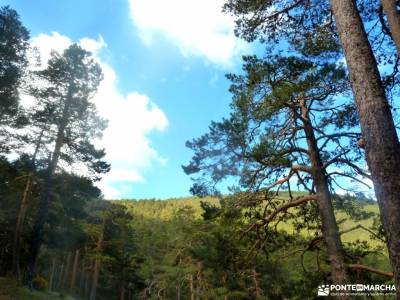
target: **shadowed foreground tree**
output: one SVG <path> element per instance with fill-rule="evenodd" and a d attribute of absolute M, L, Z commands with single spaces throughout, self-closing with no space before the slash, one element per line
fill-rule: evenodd
<path fill-rule="evenodd" d="M 400 182 L 397 178 L 400 173 L 400 146 L 389 103 L 380 76 L 376 61 L 369 42 L 355 2 L 351 0 L 342 1 L 332 0 L 332 9 L 335 17 L 337 29 L 344 52 L 349 70 L 351 82 L 361 126 L 362 136 L 365 141 L 366 160 L 371 173 L 376 195 L 381 213 L 382 222 L 387 240 L 389 254 L 394 271 L 398 298 L 400 296 Z"/>
<path fill-rule="evenodd" d="M 105 127 L 105 122 L 97 116 L 95 105 L 89 101 L 96 91 L 102 77 L 100 66 L 91 58 L 90 53 L 84 50 L 74 43 L 61 54 L 53 53 L 46 69 L 36 73 L 43 85 L 32 90 L 32 93 L 38 101 L 38 115 L 41 111 L 47 115 L 50 110 L 50 123 L 46 134 L 51 137 L 55 147 L 51 152 L 41 192 L 38 211 L 33 230 L 30 251 L 28 282 L 30 283 L 35 273 L 37 261 L 43 236 L 43 229 L 47 219 L 50 201 L 52 197 L 53 179 L 61 160 L 70 166 L 77 163 L 81 163 L 94 175 L 109 171 L 109 165 L 102 160 L 105 154 L 103 150 L 97 150 L 90 140 L 101 136 L 101 132 Z"/>
<path fill-rule="evenodd" d="M 230 118 L 218 123 L 212 123 L 209 133 L 186 144 L 195 152 L 192 162 L 183 169 L 189 174 L 200 173 L 191 192 L 203 194 L 214 191 L 214 186 L 227 177 L 232 176 L 239 177 L 241 187 L 256 194 L 264 194 L 265 198 L 257 201 L 257 196 L 251 194 L 246 201 L 265 202 L 265 211 L 254 224 L 253 228 L 269 226 L 274 227 L 274 223 L 283 219 L 290 208 L 316 201 L 317 209 L 321 222 L 322 238 L 324 239 L 331 267 L 331 280 L 336 284 L 346 284 L 348 279 L 338 228 L 333 209 L 331 191 L 339 185 L 337 178 L 348 178 L 363 183 L 356 177 L 360 175 L 370 177 L 357 162 L 362 157 L 356 143 L 360 135 L 355 129 L 357 122 L 351 102 L 336 97 L 348 91 L 348 85 L 344 70 L 334 64 L 325 64 L 319 65 L 304 59 L 293 57 L 269 57 L 265 60 L 254 57 L 245 57 L 244 76 L 229 75 L 233 83 L 230 90 L 233 94 L 232 111 Z M 292 190 L 296 185 L 307 194 L 300 196 L 292 195 Z M 289 200 L 285 200 L 280 194 L 281 189 L 289 190 Z"/>

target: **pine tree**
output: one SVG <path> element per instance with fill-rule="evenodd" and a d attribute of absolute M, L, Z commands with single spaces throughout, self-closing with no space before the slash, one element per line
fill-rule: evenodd
<path fill-rule="evenodd" d="M 97 116 L 95 106 L 90 100 L 96 91 L 102 77 L 100 66 L 91 58 L 90 53 L 84 50 L 74 43 L 61 54 L 53 53 L 46 69 L 36 72 L 43 84 L 31 92 L 36 98 L 43 113 L 49 117 L 50 124 L 47 133 L 54 142 L 54 147 L 51 152 L 41 193 L 38 212 L 33 229 L 29 264 L 28 283 L 32 280 L 35 273 L 37 261 L 42 241 L 44 225 L 47 219 L 49 207 L 52 198 L 53 182 L 60 160 L 65 162 L 69 165 L 76 163 L 83 163 L 94 176 L 109 171 L 109 165 L 102 160 L 105 154 L 103 150 L 97 150 L 91 142 L 93 138 L 100 137 L 102 131 L 105 127 L 105 122 Z"/>
<path fill-rule="evenodd" d="M 338 103 L 337 96 L 347 91 L 348 85 L 344 70 L 334 64 L 319 64 L 302 58 L 268 56 L 267 60 L 254 57 L 246 57 L 244 67 L 245 75 L 229 75 L 233 83 L 231 89 L 233 94 L 232 111 L 230 118 L 210 126 L 210 132 L 202 137 L 187 143 L 188 147 L 196 151 L 192 160 L 184 169 L 187 174 L 200 173 L 194 191 L 207 191 L 207 185 L 213 187 L 228 176 L 236 176 L 240 178 L 240 186 L 246 190 L 257 194 L 250 194 L 246 200 L 257 203 L 266 201 L 264 213 L 256 224 L 260 226 L 272 226 L 273 220 L 280 220 L 279 214 L 285 214 L 288 209 L 315 201 L 321 221 L 322 236 L 325 242 L 331 266 L 332 281 L 336 284 L 345 284 L 348 280 L 343 252 L 333 208 L 331 190 L 335 183 L 336 177 L 344 176 L 357 180 L 357 173 L 369 177 L 355 161 L 361 156 L 355 142 L 359 136 L 355 127 L 357 123 L 351 102 Z M 277 201 L 280 189 L 286 189 L 290 192 L 288 201 Z M 298 186 L 308 193 L 299 196 L 291 193 L 296 181 Z M 261 192 L 266 195 L 264 200 L 257 200 L 256 195 Z M 342 171 L 332 171 L 333 166 L 340 167 Z M 347 127 L 351 130 L 342 130 Z"/>
<path fill-rule="evenodd" d="M 20 20 L 17 12 L 8 6 L 0 7 L 0 152 L 9 152 L 9 139 L 10 133 L 6 128 L 12 124 L 16 125 L 18 121 L 17 115 L 19 110 L 19 90 L 28 63 L 27 54 L 29 47 L 28 38 L 29 40 L 29 32 L 23 25 Z"/>
<path fill-rule="evenodd" d="M 400 184 L 397 179 L 400 168 L 400 146 L 385 87 L 393 88 L 398 82 L 397 59 L 393 57 L 393 51 L 388 46 L 387 40 L 391 33 L 388 29 L 382 14 L 381 1 L 334 0 L 328 1 L 298 0 L 276 1 L 230 0 L 225 6 L 225 10 L 237 15 L 237 34 L 249 40 L 260 39 L 272 41 L 280 41 L 284 40 L 289 43 L 305 37 L 317 37 L 322 28 L 330 35 L 339 40 L 345 56 L 362 133 L 360 144 L 365 149 L 366 159 L 371 175 L 379 205 L 383 224 L 387 237 L 387 243 L 392 265 L 396 275 L 397 290 L 400 291 L 400 255 L 400 224 L 400 204 L 397 200 L 400 196 Z M 378 62 L 393 65 L 393 73 L 385 77 L 383 83 L 378 67 Z M 378 30 L 372 27 L 367 34 L 362 17 L 367 22 L 377 21 Z M 395 22 L 389 20 L 389 25 L 396 31 Z M 388 5 L 385 4 L 388 20 L 389 18 Z M 375 37 L 381 36 L 379 43 Z"/>
<path fill-rule="evenodd" d="M 385 230 L 390 259 L 394 270 L 397 289 L 397 296 L 400 297 L 400 204 L 398 200 L 400 196 L 400 183 L 397 179 L 400 168 L 400 145 L 388 100 L 386 96 L 377 65 L 355 2 L 351 0 L 343 1 L 332 0 L 332 8 L 335 18 L 338 34 L 345 54 L 362 131 L 362 136 L 365 142 L 366 159 L 371 173 L 376 195 L 380 209 L 382 222 Z"/>

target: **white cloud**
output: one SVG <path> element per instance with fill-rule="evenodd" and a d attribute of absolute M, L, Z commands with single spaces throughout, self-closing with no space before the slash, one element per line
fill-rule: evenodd
<path fill-rule="evenodd" d="M 118 198 L 128 189 L 129 183 L 144 182 L 143 171 L 151 167 L 154 163 L 164 165 L 167 161 L 152 146 L 147 134 L 154 130 L 163 131 L 168 125 L 168 121 L 163 111 L 154 104 L 146 95 L 134 91 L 124 96 L 117 88 L 117 77 L 114 69 L 101 58 L 100 52 L 107 47 L 101 35 L 97 40 L 86 38 L 80 39 L 79 44 L 85 49 L 92 52 L 102 68 L 104 77 L 93 100 L 102 116 L 108 120 L 108 126 L 99 145 L 106 148 L 106 160 L 110 163 L 112 168 L 98 184 L 106 198 Z M 40 34 L 32 39 L 31 44 L 39 49 L 43 63 L 48 61 L 52 49 L 61 52 L 71 44 L 72 40 L 55 32 L 50 35 Z M 114 188 L 117 183 L 119 185 L 118 189 Z"/>
<path fill-rule="evenodd" d="M 140 31 L 141 37 L 146 44 L 151 44 L 155 34 L 162 34 L 171 42 L 177 46 L 185 56 L 194 55 L 205 57 L 210 61 L 222 66 L 231 66 L 235 57 L 240 57 L 244 52 L 248 50 L 248 45 L 243 41 L 236 38 L 233 31 L 234 27 L 234 21 L 232 16 L 222 13 L 222 7 L 226 0 L 130 0 L 131 16 L 135 24 Z"/>
<path fill-rule="evenodd" d="M 31 39 L 31 46 L 37 48 L 40 54 L 40 60 L 42 67 L 46 65 L 48 60 L 50 59 L 51 51 L 55 51 L 60 53 L 69 46 L 72 42 L 67 36 L 63 36 L 56 32 L 52 32 L 51 35 L 44 34 L 42 33 L 36 36 Z"/>

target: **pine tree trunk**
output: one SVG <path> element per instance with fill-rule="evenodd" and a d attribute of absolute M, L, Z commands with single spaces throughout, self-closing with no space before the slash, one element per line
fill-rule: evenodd
<path fill-rule="evenodd" d="M 125 300 L 125 282 L 123 281 L 121 282 L 120 291 L 120 298 L 118 299 L 122 300 Z"/>
<path fill-rule="evenodd" d="M 29 172 L 26 182 L 22 198 L 18 215 L 15 228 L 13 244 L 12 257 L 12 272 L 16 280 L 20 281 L 21 277 L 20 270 L 20 256 L 21 238 L 21 234 L 26 214 L 28 206 L 28 195 L 30 191 L 32 180 L 33 173 Z"/>
<path fill-rule="evenodd" d="M 96 295 L 98 282 L 99 277 L 100 267 L 101 264 L 99 259 L 96 259 L 93 268 L 93 272 L 92 283 L 90 291 L 90 295 L 89 300 L 94 300 L 96 299 Z"/>
<path fill-rule="evenodd" d="M 177 294 L 177 300 L 181 300 L 181 287 L 180 282 L 177 282 L 176 286 Z"/>
<path fill-rule="evenodd" d="M 90 293 L 90 275 L 89 271 L 85 273 L 85 282 L 84 295 L 84 299 L 89 299 Z"/>
<path fill-rule="evenodd" d="M 338 225 L 337 225 L 326 175 L 320 155 L 314 132 L 309 116 L 307 105 L 302 100 L 301 105 L 303 125 L 308 147 L 309 154 L 312 170 L 312 174 L 317 196 L 317 203 L 319 214 L 321 218 L 323 236 L 327 251 L 331 270 L 331 279 L 334 284 L 349 284 L 346 268 L 344 261 L 343 251 L 339 233 Z M 338 297 L 341 299 L 346 299 L 349 297 Z"/>
<path fill-rule="evenodd" d="M 59 289 L 60 291 L 62 284 L 63 280 L 64 268 L 64 259 L 62 259 L 62 263 L 61 265 L 59 274 L 57 280 L 57 284 L 55 285 L 58 291 Z"/>
<path fill-rule="evenodd" d="M 190 296 L 190 300 L 195 300 L 194 286 L 193 279 L 193 275 L 191 275 L 193 274 L 189 275 L 189 282 Z"/>
<path fill-rule="evenodd" d="M 345 54 L 361 126 L 362 135 L 365 142 L 366 159 L 370 170 L 381 215 L 381 220 L 385 231 L 391 264 L 393 268 L 398 297 L 400 298 L 400 184 L 399 176 L 400 170 L 400 146 L 389 104 L 387 100 L 375 59 L 354 0 L 331 0 L 333 11 L 340 40 Z"/>
<path fill-rule="evenodd" d="M 260 288 L 258 276 L 259 275 L 256 271 L 255 268 L 252 272 L 252 274 L 254 285 L 255 295 L 255 299 L 261 299 L 262 295 L 262 289 Z"/>
<path fill-rule="evenodd" d="M 82 259 L 81 268 L 80 267 L 79 284 L 79 293 L 78 291 L 79 296 L 83 297 L 84 299 L 85 291 L 85 266 L 84 259 Z"/>
<path fill-rule="evenodd" d="M 388 21 L 392 38 L 396 46 L 398 56 L 400 56 L 400 15 L 398 11 L 397 12 L 396 0 L 381 0 L 382 7 Z"/>
<path fill-rule="evenodd" d="M 21 234 L 23 227 L 28 206 L 28 197 L 31 190 L 32 182 L 34 174 L 33 171 L 30 171 L 27 176 L 25 187 L 23 193 L 19 211 L 16 223 L 14 234 L 13 246 L 12 259 L 12 272 L 15 278 L 19 281 L 21 280 L 20 267 L 20 256 L 21 238 Z M 31 168 L 34 169 L 36 164 L 36 158 L 42 143 L 43 133 L 44 135 L 44 127 L 40 133 L 39 137 L 35 145 L 35 150 L 33 154 L 31 164 Z"/>
<path fill-rule="evenodd" d="M 96 259 L 94 264 L 92 282 L 89 300 L 94 300 L 96 299 L 96 295 L 97 287 L 99 276 L 100 271 L 101 263 L 99 259 Z M 104 238 L 104 236 L 105 218 L 103 218 L 102 230 L 98 239 L 96 247 L 97 252 L 100 253 L 102 250 Z"/>
<path fill-rule="evenodd" d="M 64 107 L 60 124 L 58 128 L 57 136 L 54 149 L 52 155 L 47 171 L 42 190 L 39 203 L 39 208 L 33 228 L 28 263 L 28 284 L 32 289 L 32 280 L 36 272 L 37 262 L 43 237 L 43 232 L 44 226 L 47 220 L 48 213 L 51 196 L 51 192 L 53 184 L 53 177 L 56 170 L 61 152 L 61 149 L 64 144 L 65 129 L 67 125 L 71 101 L 71 92 L 69 92 L 68 99 Z"/>
<path fill-rule="evenodd" d="M 62 285 L 62 290 L 67 291 L 68 284 L 70 276 L 69 277 L 70 273 L 71 266 L 72 256 L 71 252 L 68 252 L 67 257 L 66 263 L 64 271 L 64 273 Z"/>
<path fill-rule="evenodd" d="M 70 284 L 69 288 L 69 292 L 72 294 L 73 294 L 75 289 L 75 285 L 77 274 L 79 258 L 79 253 L 80 253 L 79 249 L 75 251 L 74 260 L 72 271 Z"/>
<path fill-rule="evenodd" d="M 54 257 L 52 260 L 52 264 L 49 280 L 49 282 L 48 286 L 50 291 L 54 290 L 53 289 L 54 282 L 55 270 L 56 260 Z"/>

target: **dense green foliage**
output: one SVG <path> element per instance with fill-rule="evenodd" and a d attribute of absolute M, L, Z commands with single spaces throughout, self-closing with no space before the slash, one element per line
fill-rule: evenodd
<path fill-rule="evenodd" d="M 191 191 L 197 197 L 162 200 L 105 200 L 95 184 L 111 167 L 104 159 L 106 150 L 96 148 L 96 139 L 100 138 L 107 122 L 100 117 L 92 100 L 103 77 L 101 67 L 91 53 L 74 43 L 61 53 L 53 52 L 49 61 L 34 70 L 28 68 L 29 34 L 15 11 L 8 7 L 0 8 L 0 155 L 11 152 L 15 156 L 0 156 L 0 300 L 19 299 L 81 299 L 94 300 L 169 299 L 230 299 L 314 299 L 319 284 L 356 283 L 394 283 L 377 203 L 351 186 L 354 182 L 366 185 L 365 179 L 374 179 L 365 169 L 363 143 L 345 66 L 337 60 L 342 56 L 329 1 L 286 1 L 228 0 L 224 9 L 237 17 L 236 34 L 249 41 L 260 40 L 267 49 L 264 57 L 245 56 L 241 73 L 228 75 L 232 95 L 231 114 L 220 122 L 212 122 L 209 133 L 186 143 L 194 152 L 192 160 L 182 169 L 195 177 Z M 371 7 L 360 1 L 364 23 L 376 20 L 375 1 Z M 28 112 L 19 105 L 21 89 L 35 100 Z M 384 34 L 382 44 L 391 45 L 383 23 L 369 37 Z M 396 73 L 386 78 L 386 87 L 393 91 L 397 81 L 397 60 L 394 66 Z M 373 47 L 382 62 L 390 62 L 393 48 L 387 54 L 379 47 Z M 221 192 L 218 185 L 227 186 L 227 181 L 235 185 Z M 339 190 L 351 193 L 338 194 Z"/>
<path fill-rule="evenodd" d="M 100 273 L 97 299 L 120 299 L 121 283 L 125 282 L 125 292 L 129 299 L 190 299 L 192 294 L 203 299 L 254 299 L 257 292 L 261 299 L 308 299 L 314 297 L 318 284 L 325 283 L 329 272 L 324 247 L 315 242 L 312 246 L 313 232 L 296 228 L 296 219 L 280 224 L 270 240 L 266 241 L 263 249 L 254 248 L 259 238 L 251 232 L 244 234 L 250 220 L 246 211 L 233 199 L 199 198 L 193 197 L 184 199 L 156 200 L 90 201 L 84 214 L 68 221 L 63 226 L 61 219 L 49 233 L 53 241 L 40 260 L 40 274 L 49 281 L 51 276 L 51 261 L 56 260 L 56 273 L 61 272 L 67 264 L 72 271 L 72 254 L 75 249 L 81 249 L 76 288 L 71 292 L 78 296 L 84 291 L 87 271 L 93 268 L 93 259 L 101 260 L 102 269 Z M 350 200 L 345 198 L 336 203 L 341 231 L 345 232 L 343 239 L 349 252 L 359 257 L 359 262 L 381 269 L 390 270 L 382 241 L 371 238 L 371 234 L 362 228 L 347 232 L 358 224 L 375 231 L 374 222 L 379 213 L 375 203 Z M 360 282 L 385 282 L 386 278 L 362 272 L 356 272 L 352 275 Z M 69 292 L 71 276 L 64 277 L 63 283 L 53 282 L 53 290 Z M 104 232 L 104 246 L 101 250 L 97 248 L 98 238 Z M 295 216 L 297 208 L 289 212 Z"/>

